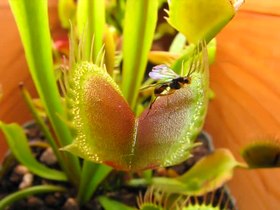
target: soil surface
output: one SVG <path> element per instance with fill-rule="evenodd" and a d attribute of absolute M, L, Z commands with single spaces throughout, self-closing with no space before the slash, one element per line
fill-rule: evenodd
<path fill-rule="evenodd" d="M 66 187 L 69 190 L 65 193 L 58 192 L 50 194 L 49 193 L 31 196 L 16 202 L 6 209 L 4 210 L 90 210 L 101 210 L 103 209 L 96 198 L 101 195 L 123 202 L 130 206 L 137 207 L 136 199 L 140 193 L 144 194 L 146 190 L 145 186 L 137 188 L 129 187 L 122 184 L 130 177 L 136 177 L 140 174 L 130 174 L 122 172 L 114 171 L 110 174 L 102 185 L 97 190 L 90 202 L 80 208 L 75 199 L 76 191 L 70 184 L 43 179 L 29 172 L 27 168 L 16 161 L 16 160 L 12 155 L 8 153 L 0 171 L 0 199 L 13 192 L 32 186 L 44 184 L 55 184 Z M 193 157 L 184 162 L 179 165 L 171 167 L 153 170 L 153 174 L 156 176 L 162 176 L 175 177 L 187 171 L 202 157 L 208 154 L 212 151 L 212 146 L 208 136 L 204 132 L 198 137 L 197 142 L 201 142 L 201 145 L 193 149 Z M 32 150 L 35 156 L 39 161 L 52 168 L 59 169 L 56 158 L 53 154 L 52 150 L 46 147 L 44 137 L 38 128 L 35 124 L 30 124 L 26 126 L 26 133 L 29 139 Z M 225 186 L 222 188 L 217 190 L 213 193 L 210 193 L 202 198 L 190 198 L 190 200 L 202 201 L 203 200 L 207 202 L 213 201 L 214 206 L 220 202 L 222 207 L 227 205 L 227 209 L 236 209 L 228 191 Z M 219 200 L 221 196 L 223 200 Z"/>

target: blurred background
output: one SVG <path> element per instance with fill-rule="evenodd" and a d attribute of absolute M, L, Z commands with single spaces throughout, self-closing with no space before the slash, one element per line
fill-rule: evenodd
<path fill-rule="evenodd" d="M 215 63 L 211 67 L 211 88 L 215 91 L 216 98 L 210 102 L 208 115 L 206 121 L 205 129 L 212 137 L 216 148 L 224 147 L 230 149 L 238 160 L 242 160 L 240 156 L 240 150 L 247 144 L 259 139 L 280 139 L 280 18 L 280 1 L 274 0 L 247 0 L 236 16 L 222 32 L 217 36 L 217 55 Z M 0 29 L 1 33 L 0 46 L 0 84 L 3 90 L 3 96 L 0 102 L 0 119 L 6 123 L 14 122 L 23 123 L 32 119 L 20 95 L 18 88 L 18 83 L 23 81 L 33 96 L 37 96 L 29 74 L 18 32 L 8 4 L 8 0 L 0 0 Z M 280 209 L 280 169 L 263 169 L 250 171 L 236 170 L 233 179 L 229 184 L 231 191 L 235 197 L 240 210 L 272 210 Z M 49 0 L 49 12 L 51 29 L 53 38 L 59 38 L 62 32 L 57 14 L 57 0 Z M 1 132 L 0 135 L 0 159 L 2 159 L 7 147 Z"/>

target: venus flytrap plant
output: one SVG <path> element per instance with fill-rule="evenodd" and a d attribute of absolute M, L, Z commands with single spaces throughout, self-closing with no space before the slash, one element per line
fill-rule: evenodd
<path fill-rule="evenodd" d="M 32 76 L 55 133 L 58 142 L 43 124 L 26 91 L 23 88 L 23 93 L 35 117 L 41 126 L 55 153 L 64 172 L 49 172 L 49 176 L 58 173 L 54 178 L 64 181 L 68 179 L 77 189 L 77 200 L 81 206 L 88 201 L 113 169 L 128 171 L 139 171 L 178 164 L 190 157 L 192 148 L 198 145 L 193 143 L 202 128 L 207 110 L 209 95 L 209 65 L 207 48 L 215 51 L 211 41 L 234 15 L 236 9 L 242 1 L 216 0 L 203 1 L 183 0 L 169 0 L 168 23 L 180 32 L 170 48 L 170 52 L 150 52 L 155 34 L 159 1 L 139 1 L 133 0 L 121 1 L 125 6 L 124 24 L 119 29 L 123 34 L 122 49 L 118 53 L 114 38 L 105 20 L 105 0 L 79 0 L 77 7 L 66 0 L 60 0 L 60 16 L 73 17 L 69 66 L 60 80 L 64 94 L 60 96 L 53 70 L 53 62 L 51 56 L 51 44 L 48 23 L 46 1 L 36 1 L 31 5 L 26 1 L 9 0 L 18 25 Z M 176 178 L 162 178 L 152 177 L 151 171 L 146 172 L 143 179 L 131 179 L 126 184 L 133 186 L 153 184 L 157 188 L 172 194 L 188 195 L 199 195 L 215 189 L 231 178 L 233 169 L 237 167 L 248 167 L 235 160 L 228 150 L 218 150 L 211 155 L 203 159 L 191 170 Z M 154 84 L 146 83 L 155 88 L 157 97 L 149 107 L 142 102 L 141 90 L 148 59 L 167 64 L 175 73 L 176 77 L 168 78 L 163 74 L 159 74 L 160 80 Z M 13 129 L 20 136 L 26 149 L 27 141 L 19 126 L 0 124 L 7 137 L 13 151 L 18 159 L 22 156 L 13 145 L 17 140 L 11 134 Z M 24 165 L 35 167 L 34 172 L 42 176 L 40 167 L 28 152 Z M 118 57 L 114 54 L 122 55 L 123 65 L 113 66 Z M 110 201 L 102 196 L 98 198 L 103 206 L 109 206 Z M 0 206 L 6 206 L 15 199 L 8 196 L 8 202 L 0 202 Z M 23 192 L 16 195 L 18 199 L 31 193 Z M 147 206 L 139 209 L 164 209 Z M 62 18 L 64 26 L 68 27 L 66 17 Z M 81 165 L 76 155 L 85 159 Z M 71 10 L 68 14 L 63 5 L 69 6 Z M 196 209 L 195 205 L 189 208 L 180 206 L 184 209 Z M 205 205 L 203 209 L 216 209 Z M 76 44 L 76 37 L 80 37 L 79 44 Z M 113 70 L 120 74 L 117 79 Z M 183 83 L 181 79 L 189 79 Z M 56 190 L 52 188 L 44 191 Z M 34 189 L 34 193 L 40 192 Z"/>
<path fill-rule="evenodd" d="M 168 97 L 161 97 L 156 100 L 153 106 L 146 110 L 137 119 L 135 116 L 123 96 L 117 85 L 107 73 L 103 66 L 102 62 L 98 65 L 87 62 L 76 60 L 77 63 L 70 72 L 68 83 L 69 88 L 67 98 L 70 109 L 70 117 L 77 135 L 73 143 L 63 148 L 64 150 L 69 151 L 88 160 L 107 164 L 117 169 L 134 171 L 177 164 L 188 158 L 190 150 L 194 147 L 193 141 L 201 129 L 206 112 L 208 97 L 207 93 L 208 87 L 208 71 L 207 54 L 205 45 L 201 44 L 202 52 L 193 56 L 194 63 L 190 70 L 192 73 L 192 81 L 188 88 L 183 88 Z M 142 155 L 145 151 L 145 157 Z M 169 119 L 173 119 L 172 123 Z"/>

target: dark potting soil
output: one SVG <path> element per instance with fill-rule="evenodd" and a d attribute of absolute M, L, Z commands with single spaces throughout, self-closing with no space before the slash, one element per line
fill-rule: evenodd
<path fill-rule="evenodd" d="M 146 187 L 132 188 L 124 185 L 124 180 L 138 175 L 140 174 L 130 174 L 123 172 L 113 171 L 98 189 L 93 197 L 86 205 L 79 207 L 75 199 L 76 191 L 69 183 L 59 182 L 47 180 L 30 173 L 27 168 L 19 163 L 11 154 L 7 154 L 7 155 L 0 171 L 0 199 L 11 193 L 27 187 L 45 184 L 49 184 L 63 186 L 67 188 L 67 192 L 63 193 L 62 192 L 48 193 L 30 196 L 14 203 L 5 210 L 101 210 L 103 209 L 96 198 L 101 195 L 120 201 L 130 206 L 137 207 L 136 199 L 140 193 L 144 194 L 146 190 Z M 201 133 L 196 141 L 201 143 L 201 145 L 194 148 L 192 152 L 194 156 L 179 165 L 153 170 L 153 174 L 156 176 L 163 176 L 174 177 L 184 173 L 188 170 L 202 157 L 210 153 L 213 149 L 211 143 L 206 133 Z M 59 169 L 56 159 L 51 150 L 44 146 L 44 137 L 38 128 L 34 123 L 26 125 L 26 133 L 31 145 L 32 151 L 37 160 L 52 168 Z M 189 198 L 198 201 L 211 202 L 214 206 L 221 202 L 221 207 L 226 206 L 230 210 L 236 208 L 232 199 L 226 187 L 223 187 L 201 198 Z"/>

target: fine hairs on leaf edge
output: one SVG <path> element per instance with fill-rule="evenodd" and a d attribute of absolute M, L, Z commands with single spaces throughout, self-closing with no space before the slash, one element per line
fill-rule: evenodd
<path fill-rule="evenodd" d="M 192 210 L 195 208 L 199 209 L 200 208 L 206 208 L 209 210 L 228 210 L 230 207 L 230 203 L 233 202 L 229 196 L 228 189 L 225 187 L 220 189 L 220 193 L 218 199 L 215 200 L 215 196 L 219 189 L 203 195 L 204 196 L 188 196 L 176 194 L 170 194 L 160 190 L 152 186 L 150 186 L 143 195 L 141 192 L 137 198 L 137 204 L 139 210 L 151 210 L 149 209 L 158 210 L 188 210 L 188 209 Z M 225 196 L 228 196 L 224 203 L 223 202 Z M 237 210 L 234 206 L 231 210 Z"/>
<path fill-rule="evenodd" d="M 94 35 L 92 36 L 90 52 L 89 58 L 86 58 L 84 51 L 85 47 L 85 39 L 87 31 L 87 25 L 85 25 L 84 29 L 79 39 L 75 33 L 73 25 L 70 20 L 70 30 L 69 41 L 70 45 L 69 62 L 68 66 L 64 57 L 60 69 L 62 73 L 60 78 L 58 79 L 59 83 L 59 86 L 62 91 L 63 95 L 66 100 L 63 102 L 66 115 L 66 120 L 62 115 L 58 116 L 60 120 L 64 122 L 70 129 L 73 136 L 75 137 L 77 136 L 77 132 L 72 122 L 74 118 L 73 114 L 71 111 L 73 107 L 73 101 L 74 93 L 72 90 L 73 84 L 72 75 L 74 70 L 79 63 L 83 62 L 87 62 L 90 64 L 96 65 L 96 67 L 106 72 L 105 59 L 105 47 L 103 44 L 94 62 L 93 59 L 94 42 L 95 38 Z"/>

